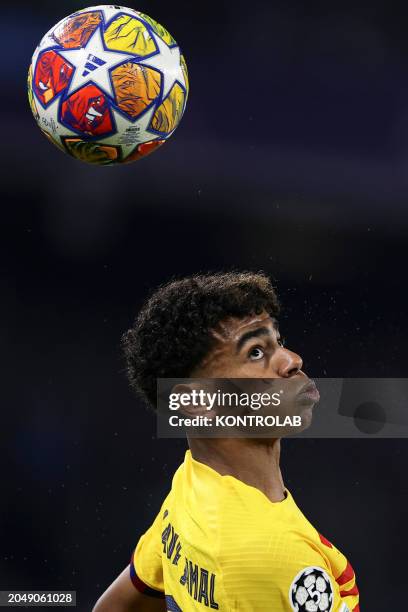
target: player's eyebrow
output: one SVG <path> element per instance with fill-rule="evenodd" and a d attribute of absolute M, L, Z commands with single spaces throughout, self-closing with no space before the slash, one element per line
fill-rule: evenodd
<path fill-rule="evenodd" d="M 247 332 L 242 335 L 239 339 L 237 343 L 237 352 L 239 352 L 247 341 L 251 340 L 249 339 L 267 335 L 270 336 L 272 331 L 266 327 L 259 327 L 259 328 Z"/>

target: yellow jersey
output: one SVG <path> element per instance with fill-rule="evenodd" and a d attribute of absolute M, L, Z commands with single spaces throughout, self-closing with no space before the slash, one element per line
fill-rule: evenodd
<path fill-rule="evenodd" d="M 287 490 L 285 500 L 274 504 L 259 490 L 231 476 L 223 476 L 208 466 L 193 459 L 188 450 L 184 462 L 175 473 L 171 490 L 153 524 L 140 539 L 133 554 L 130 569 L 132 581 L 139 590 L 151 595 L 165 598 L 168 612 L 184 612 L 209 610 L 255 612 L 359 612 L 359 596 L 352 567 L 340 551 L 316 531 L 301 512 Z"/>

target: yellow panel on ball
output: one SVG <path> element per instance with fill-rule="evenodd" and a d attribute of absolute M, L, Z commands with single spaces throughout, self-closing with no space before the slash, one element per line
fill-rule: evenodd
<path fill-rule="evenodd" d="M 159 72 L 150 68 L 129 62 L 118 67 L 112 71 L 112 79 L 116 96 L 117 104 L 122 111 L 134 118 L 139 115 L 156 100 L 160 93 L 161 81 L 161 76 Z"/>
<path fill-rule="evenodd" d="M 114 146 L 101 144 L 102 143 L 84 141 L 79 138 L 68 138 L 64 141 L 68 151 L 73 157 L 91 164 L 104 165 L 109 164 L 116 160 L 119 156 L 118 148 Z"/>
<path fill-rule="evenodd" d="M 145 14 L 141 13 L 140 12 L 140 16 L 153 28 L 154 32 L 160 36 L 169 46 L 176 44 L 175 40 L 168 31 L 167 29 L 152 18 Z"/>
<path fill-rule="evenodd" d="M 109 49 L 131 53 L 140 56 L 146 56 L 156 51 L 156 46 L 149 32 L 144 23 L 127 15 L 121 15 L 109 25 L 104 34 L 105 44 Z"/>
<path fill-rule="evenodd" d="M 185 100 L 185 93 L 178 83 L 175 83 L 169 94 L 162 104 L 158 107 L 152 120 L 152 127 L 153 129 L 163 133 L 169 133 L 175 129 L 181 118 L 183 113 Z"/>
<path fill-rule="evenodd" d="M 183 55 L 181 55 L 181 59 L 180 57 L 182 69 L 185 79 L 185 83 L 187 94 L 188 96 L 189 90 L 189 79 L 187 65 L 185 59 Z"/>

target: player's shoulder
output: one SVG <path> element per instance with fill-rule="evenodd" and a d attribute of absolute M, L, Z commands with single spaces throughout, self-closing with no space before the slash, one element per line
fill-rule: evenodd
<path fill-rule="evenodd" d="M 273 563 L 280 563 L 289 556 L 300 556 L 316 559 L 316 550 L 320 558 L 320 550 L 324 547 L 317 530 L 305 517 L 294 501 L 290 492 L 286 490 L 286 498 L 280 502 L 272 503 L 258 490 L 253 489 L 244 496 L 240 495 L 242 489 L 238 488 L 235 493 L 224 497 L 222 511 L 218 516 L 221 546 L 226 562 L 233 557 L 239 558 L 242 563 L 248 564 L 257 558 L 260 562 L 269 565 Z"/>

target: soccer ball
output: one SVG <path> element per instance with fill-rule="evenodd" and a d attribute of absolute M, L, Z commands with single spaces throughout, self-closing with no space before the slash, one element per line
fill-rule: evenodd
<path fill-rule="evenodd" d="M 149 16 L 131 9 L 112 5 L 101 5 L 84 9 L 63 19 L 44 36 L 34 53 L 28 75 L 28 92 L 31 109 L 40 128 L 47 138 L 62 150 L 83 161 L 101 165 L 114 164 L 138 160 L 160 147 L 174 132 L 185 110 L 189 88 L 186 62 L 177 43 L 168 31 Z"/>
<path fill-rule="evenodd" d="M 292 607 L 295 612 L 331 612 L 333 605 L 333 592 L 330 579 L 326 572 L 318 567 L 308 567 L 298 573 L 291 585 L 289 595 Z"/>

